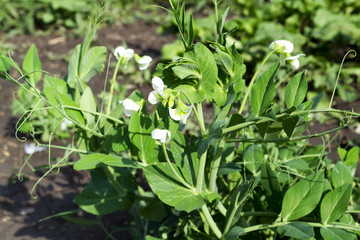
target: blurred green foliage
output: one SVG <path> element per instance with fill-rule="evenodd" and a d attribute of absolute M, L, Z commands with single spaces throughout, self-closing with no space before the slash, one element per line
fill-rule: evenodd
<path fill-rule="evenodd" d="M 294 54 L 305 53 L 307 57 L 301 58 L 301 68 L 309 70 L 307 75 L 312 91 L 331 93 L 334 88 L 341 61 L 346 52 L 351 49 L 357 50 L 360 46 L 360 1 L 354 0 L 232 0 L 225 3 L 230 6 L 229 18 L 224 28 L 228 31 L 235 29 L 227 39 L 228 46 L 234 44 L 242 54 L 245 62 L 247 63 L 248 73 L 252 73 L 260 59 L 264 57 L 270 43 L 275 40 L 282 39 L 289 40 L 295 44 Z M 356 81 L 360 82 L 358 66 L 360 62 L 348 57 L 341 73 L 340 84 L 337 92 L 343 101 L 355 101 L 359 96 L 355 87 Z M 210 39 L 216 41 L 215 37 L 216 29 L 214 28 L 215 16 L 211 15 L 203 18 L 195 18 L 194 23 L 195 33 L 198 39 L 202 41 Z M 169 59 L 173 53 L 181 54 L 182 50 L 178 42 L 163 48 L 163 59 Z M 213 2 L 208 0 L 206 5 L 202 0 L 198 4 L 192 2 L 186 6 L 195 9 L 204 9 Z M 174 27 L 174 22 L 169 22 L 159 29 L 159 33 L 170 32 Z M 278 74 L 284 76 L 283 82 L 287 81 L 285 72 Z"/>

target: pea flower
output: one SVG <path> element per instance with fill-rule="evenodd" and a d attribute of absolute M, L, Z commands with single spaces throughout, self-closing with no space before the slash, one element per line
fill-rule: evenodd
<path fill-rule="evenodd" d="M 121 103 L 122 103 L 124 108 L 123 111 L 124 114 L 129 117 L 135 113 L 135 112 L 139 111 L 141 107 L 131 99 L 127 99 L 129 98 L 126 99 L 123 101 L 118 102 Z"/>
<path fill-rule="evenodd" d="M 67 127 L 73 123 L 73 122 L 69 120 L 66 118 L 65 118 L 61 124 L 60 128 L 62 129 L 60 130 L 64 130 L 63 131 L 67 129 Z"/>
<path fill-rule="evenodd" d="M 36 146 L 35 143 L 25 143 L 24 145 L 24 149 L 25 153 L 30 155 L 31 154 L 35 153 L 36 152 L 44 151 L 47 148 L 43 146 L 39 147 Z"/>
<path fill-rule="evenodd" d="M 149 97 L 148 95 L 148 100 L 151 104 L 155 105 L 156 104 L 164 99 L 164 91 L 165 87 L 162 79 L 158 77 L 154 77 L 152 80 L 152 86 L 154 90 L 155 91 L 150 92 Z"/>
<path fill-rule="evenodd" d="M 290 54 L 293 51 L 294 47 L 292 43 L 290 41 L 286 40 L 277 40 L 273 42 L 272 42 L 269 47 L 271 50 L 275 50 L 277 52 L 281 54 L 286 54 L 286 53 Z"/>
<path fill-rule="evenodd" d="M 179 121 L 183 124 L 186 124 L 186 122 L 191 113 L 192 109 L 192 105 L 190 106 L 185 105 L 180 99 L 178 102 L 178 107 L 174 109 L 170 108 L 169 109 L 169 114 L 171 118 L 175 121 Z"/>
<path fill-rule="evenodd" d="M 127 65 L 126 65 L 129 61 L 129 60 L 133 58 L 134 54 L 134 50 L 129 48 L 127 49 L 126 49 L 123 47 L 117 47 L 114 52 L 116 59 L 121 59 L 121 64 L 124 65 L 124 68 L 127 68 Z"/>
<path fill-rule="evenodd" d="M 301 57 L 301 56 L 305 56 L 305 54 L 299 54 L 295 56 L 291 56 L 284 59 L 287 63 L 288 64 L 295 70 L 297 70 L 299 68 L 300 64 L 299 60 L 297 59 Z"/>
<path fill-rule="evenodd" d="M 167 143 L 169 142 L 171 138 L 171 134 L 170 131 L 166 130 L 156 129 L 154 129 L 151 134 L 152 138 L 156 140 L 158 140 L 162 143 Z"/>
<path fill-rule="evenodd" d="M 149 56 L 145 55 L 146 56 L 141 57 L 136 60 L 139 66 L 139 70 L 144 71 L 142 70 L 146 70 L 149 66 L 152 60 L 153 59 Z"/>

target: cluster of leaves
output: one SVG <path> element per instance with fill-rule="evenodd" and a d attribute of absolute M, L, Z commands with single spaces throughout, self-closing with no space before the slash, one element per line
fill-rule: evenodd
<path fill-rule="evenodd" d="M 60 1 L 54 0 L 23 0 L 17 1 L 7 0 L 3 0 L 2 3 L 5 9 L 0 14 L 0 31 L 6 32 L 10 35 L 22 33 L 32 33 L 36 30 L 41 29 L 45 30 L 50 29 L 59 29 L 64 28 L 71 29 L 75 29 L 77 33 L 84 34 L 88 20 L 88 16 L 94 12 L 94 9 L 98 9 L 105 12 L 107 19 L 110 23 L 115 21 L 122 17 L 129 15 L 130 9 L 136 6 L 143 6 L 150 1 L 146 0 L 127 1 L 107 0 L 101 0 L 97 1 L 89 0 L 79 0 L 75 1 L 67 0 Z"/>
<path fill-rule="evenodd" d="M 342 1 L 329 1 L 325 0 L 309 1 L 267 1 L 263 0 L 257 1 L 233 0 L 226 3 L 232 6 L 230 12 L 231 20 L 225 24 L 225 29 L 232 32 L 227 39 L 228 45 L 234 44 L 243 56 L 249 70 L 253 71 L 259 61 L 264 55 L 264 49 L 268 43 L 276 39 L 286 39 L 292 41 L 295 46 L 295 51 L 300 52 L 305 51 L 306 57 L 300 62 L 309 69 L 308 78 L 312 91 L 331 93 L 336 81 L 336 74 L 340 67 L 340 60 L 349 49 L 358 49 L 360 36 L 359 19 L 360 6 L 359 2 L 354 0 Z M 359 97 L 353 82 L 359 82 L 359 71 L 354 61 L 346 64 L 342 72 L 342 80 L 344 84 L 338 87 L 339 96 L 344 101 L 354 101 Z M 215 18 L 214 14 L 195 21 L 195 35 L 202 41 L 214 38 L 215 26 L 211 24 Z M 174 53 L 180 53 L 184 51 L 179 40 L 170 45 L 164 46 L 163 56 L 166 60 Z M 171 29 L 175 22 L 162 26 L 163 31 Z M 285 72 L 280 72 L 280 75 L 285 75 Z M 329 101 L 325 97 L 322 101 Z"/>
<path fill-rule="evenodd" d="M 70 119 L 74 125 L 74 141 L 71 147 L 51 145 L 51 148 L 67 149 L 65 157 L 49 167 L 49 172 L 66 163 L 66 156 L 76 152 L 80 159 L 72 166 L 77 170 L 89 170 L 92 178 L 90 184 L 73 200 L 82 210 L 100 217 L 127 208 L 133 216 L 133 227 L 129 229 L 135 239 L 250 239 L 333 239 L 355 239 L 360 233 L 360 227 L 355 215 L 360 209 L 360 181 L 355 175 L 359 154 L 359 148 L 346 149 L 338 148 L 340 160 L 336 165 L 328 158 L 325 146 L 310 146 L 307 139 L 323 136 L 350 125 L 360 114 L 352 111 L 344 111 L 331 108 L 317 109 L 318 99 L 306 99 L 308 86 L 305 72 L 300 72 L 293 76 L 282 92 L 277 91 L 274 83 L 278 80 L 282 59 L 278 60 L 264 71 L 257 70 L 248 87 L 243 79 L 246 69 L 243 59 L 234 46 L 224 47 L 228 33 L 223 29 L 227 12 L 216 18 L 217 39 L 208 46 L 200 42 L 194 44 L 194 27 L 192 18 L 185 18 L 185 8 L 170 1 L 171 11 L 175 17 L 185 51 L 182 57 L 174 58 L 170 63 L 157 65 L 155 75 L 163 80 L 172 95 L 193 106 L 194 114 L 193 122 L 198 124 L 198 130 L 191 135 L 184 132 L 183 126 L 169 116 L 169 103 L 153 105 L 154 109 L 151 113 L 147 107 L 148 103 L 138 89 L 127 97 L 140 106 L 128 119 L 123 113 L 123 105 L 116 100 L 107 104 L 108 108 L 104 109 L 104 103 L 99 104 L 87 82 L 105 67 L 106 47 L 90 47 L 91 30 L 83 43 L 77 46 L 70 60 L 69 73 L 64 80 L 45 74 L 42 90 L 31 80 L 38 72 L 38 64 L 24 64 L 22 69 L 8 57 L 1 55 L 0 72 L 3 77 L 23 87 L 42 104 L 42 109 L 52 110 L 58 119 Z M 341 127 L 321 133 L 307 134 L 307 124 L 312 120 L 310 114 L 325 113 L 342 113 L 345 119 Z M 151 135 L 155 129 L 166 129 L 171 135 L 170 142 L 157 142 Z M 56 215 L 71 221 L 85 224 L 99 224 L 70 216 L 73 211 Z M 212 103 L 213 115 L 210 122 L 204 122 L 203 106 Z M 151 191 L 135 178 L 136 172 L 143 172 Z M 18 71 L 25 83 L 12 78 L 8 73 L 11 67 Z M 275 97 L 282 94 L 284 101 L 280 103 Z"/>

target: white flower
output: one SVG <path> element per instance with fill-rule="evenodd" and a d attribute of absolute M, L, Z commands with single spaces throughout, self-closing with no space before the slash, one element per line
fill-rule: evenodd
<path fill-rule="evenodd" d="M 67 129 L 68 126 L 72 124 L 72 121 L 71 121 L 66 118 L 65 118 L 61 124 L 60 128 L 62 129 L 60 130 L 64 130 L 63 131 Z"/>
<path fill-rule="evenodd" d="M 149 66 L 152 60 L 153 59 L 149 56 L 148 56 L 144 55 L 146 56 L 140 57 L 137 61 L 137 62 L 139 65 L 139 70 L 144 71 L 142 70 L 146 70 Z"/>
<path fill-rule="evenodd" d="M 126 65 L 131 58 L 133 58 L 134 54 L 134 50 L 129 48 L 130 49 L 126 49 L 123 47 L 117 47 L 114 52 L 115 57 L 119 60 L 120 58 L 121 60 L 121 64 L 124 65 L 124 68 L 127 68 L 127 65 Z"/>
<path fill-rule="evenodd" d="M 162 79 L 158 77 L 154 77 L 152 80 L 152 86 L 154 90 L 155 91 L 150 92 L 149 96 L 148 97 L 148 101 L 152 104 L 154 105 L 163 100 L 164 94 L 164 89 L 165 87 Z"/>
<path fill-rule="evenodd" d="M 285 58 L 284 60 L 295 70 L 297 70 L 299 68 L 300 64 L 299 60 L 297 59 L 301 57 L 301 56 L 305 56 L 305 54 L 298 54 L 298 55 Z"/>
<path fill-rule="evenodd" d="M 290 53 L 293 51 L 294 47 L 292 43 L 290 41 L 286 40 L 276 40 L 270 44 L 269 48 L 283 54 Z"/>
<path fill-rule="evenodd" d="M 120 101 L 120 103 L 122 103 L 124 108 L 123 111 L 125 115 L 129 117 L 136 112 L 140 110 L 140 106 L 131 99 L 125 99 L 124 101 Z"/>
<path fill-rule="evenodd" d="M 24 145 L 24 149 L 25 153 L 30 155 L 31 154 L 35 153 L 36 152 L 44 151 L 47 148 L 43 146 L 39 147 L 36 146 L 35 143 L 25 143 Z"/>
<path fill-rule="evenodd" d="M 169 142 L 171 138 L 171 134 L 170 131 L 166 130 L 156 129 L 154 129 L 151 134 L 152 138 L 156 140 L 158 140 L 162 143 L 167 143 Z"/>
<path fill-rule="evenodd" d="M 188 107 L 184 104 L 185 107 L 179 107 L 175 109 L 169 108 L 169 114 L 172 119 L 176 121 L 180 121 L 182 124 L 186 124 L 186 122 L 191 113 L 192 109 L 192 106 Z"/>
<path fill-rule="evenodd" d="M 358 124 L 355 129 L 355 131 L 354 129 L 355 133 L 360 135 L 360 124 Z"/>

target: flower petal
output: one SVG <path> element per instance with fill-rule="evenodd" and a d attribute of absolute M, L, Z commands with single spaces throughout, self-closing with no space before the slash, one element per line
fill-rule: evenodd
<path fill-rule="evenodd" d="M 140 110 L 140 106 L 131 99 L 125 99 L 125 100 L 120 103 L 122 103 L 124 107 L 123 112 L 126 116 L 130 117 L 132 115 L 136 112 Z"/>
<path fill-rule="evenodd" d="M 171 118 L 175 121 L 179 121 L 181 118 L 181 116 L 175 112 L 178 110 L 176 109 L 169 108 L 169 114 Z"/>
<path fill-rule="evenodd" d="M 162 79 L 158 77 L 154 77 L 152 80 L 152 86 L 155 91 L 162 97 L 165 95 L 163 95 L 164 89 L 165 87 Z"/>
<path fill-rule="evenodd" d="M 148 100 L 150 103 L 154 105 L 161 101 L 161 96 L 155 91 L 153 91 L 149 93 Z"/>
<path fill-rule="evenodd" d="M 152 138 L 156 140 L 158 140 L 162 143 L 167 143 L 169 142 L 171 138 L 171 134 L 170 131 L 166 130 L 156 129 L 154 129 L 151 134 Z"/>
<path fill-rule="evenodd" d="M 149 66 L 152 60 L 153 59 L 149 56 L 144 56 L 140 58 L 137 62 L 139 65 L 139 70 L 144 71 L 142 70 L 146 70 Z"/>
<path fill-rule="evenodd" d="M 276 40 L 270 44 L 269 48 L 278 52 L 279 53 L 283 53 L 283 54 L 287 53 L 291 53 L 293 51 L 294 47 L 292 43 L 290 41 L 286 40 Z"/>

